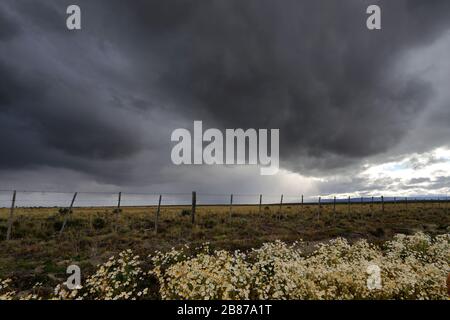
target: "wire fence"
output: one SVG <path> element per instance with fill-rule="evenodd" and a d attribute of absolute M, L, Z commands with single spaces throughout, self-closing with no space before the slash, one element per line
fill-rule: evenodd
<path fill-rule="evenodd" d="M 201 206 L 228 206 L 230 219 L 232 215 L 233 206 L 240 206 L 249 205 L 259 207 L 258 213 L 262 213 L 262 206 L 277 205 L 276 214 L 277 219 L 282 219 L 284 206 L 289 209 L 293 205 L 300 207 L 315 205 L 314 213 L 319 220 L 324 207 L 332 206 L 331 213 L 336 216 L 336 208 L 341 205 L 346 205 L 346 213 L 351 214 L 354 204 L 365 205 L 370 204 L 370 213 L 373 217 L 375 205 L 379 206 L 384 214 L 386 204 L 402 204 L 407 211 L 411 203 L 433 204 L 438 203 L 439 207 L 445 208 L 447 214 L 449 208 L 447 196 L 402 197 L 369 196 L 320 196 L 261 194 L 226 194 L 198 193 L 194 191 L 189 193 L 133 193 L 111 192 L 80 192 L 0 190 L 0 208 L 9 208 L 9 214 L 7 220 L 6 240 L 10 240 L 14 219 L 14 212 L 16 208 L 59 208 L 63 221 L 58 234 L 62 234 L 74 208 L 80 208 L 109 207 L 114 208 L 113 213 L 120 214 L 125 207 L 156 207 L 154 229 L 157 233 L 160 216 L 161 207 L 174 206 L 190 206 L 189 213 L 193 226 L 196 222 L 196 207 Z"/>
<path fill-rule="evenodd" d="M 75 193 L 77 194 L 73 207 L 115 207 L 120 203 L 120 207 L 137 207 L 158 205 L 159 196 L 161 196 L 161 205 L 182 206 L 192 204 L 192 192 L 186 193 L 134 193 L 112 192 L 77 192 L 22 190 L 0 190 L 0 208 L 10 208 L 12 204 L 13 194 L 16 193 L 14 206 L 18 208 L 47 207 L 68 207 Z M 208 193 L 196 192 L 196 205 L 242 205 L 277 204 L 281 202 L 285 204 L 319 204 L 366 203 L 382 203 L 431 202 L 449 202 L 448 196 L 384 196 L 380 195 L 374 196 L 345 196 L 341 194 L 337 196 L 328 195 L 324 196 L 316 195 L 262 194 Z"/>

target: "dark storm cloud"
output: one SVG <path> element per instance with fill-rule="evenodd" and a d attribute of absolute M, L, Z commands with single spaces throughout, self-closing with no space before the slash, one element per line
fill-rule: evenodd
<path fill-rule="evenodd" d="M 94 105 L 95 99 L 85 100 L 91 94 L 80 90 L 73 90 L 57 83 L 49 83 L 46 79 L 30 78 L 24 80 L 14 75 L 0 63 L 0 70 L 2 74 L 0 94 L 0 100 L 2 104 L 2 114 L 7 115 L 12 118 L 27 123 L 30 130 L 35 130 L 34 137 L 41 139 L 43 143 L 70 155 L 91 158 L 100 158 L 104 159 L 120 157 L 132 153 L 137 146 L 134 142 L 138 138 L 130 139 L 131 132 L 117 123 L 117 119 L 108 119 L 108 115 L 95 111 L 102 106 Z M 15 138 L 20 128 L 9 133 Z M 33 156 L 27 159 L 31 162 L 35 161 Z M 12 140 L 7 140 L 2 142 L 9 144 Z"/>
<path fill-rule="evenodd" d="M 126 15 L 116 25 L 110 26 L 114 31 L 113 41 L 120 41 L 134 58 L 142 74 L 150 74 L 157 78 L 153 87 L 168 100 L 175 103 L 190 120 L 209 118 L 214 125 L 224 128 L 281 128 L 281 151 L 285 166 L 301 172 L 339 168 L 369 156 L 388 150 L 404 136 L 433 93 L 428 83 L 416 78 L 398 78 L 392 69 L 402 54 L 416 47 L 429 44 L 450 26 L 450 4 L 447 0 L 426 4 L 422 1 L 382 1 L 384 32 L 369 32 L 365 27 L 365 10 L 370 1 L 246 1 L 178 1 L 172 2 L 142 1 L 130 8 L 116 2 L 110 5 Z M 147 55 L 152 63 L 142 63 Z M 132 33 L 131 40 L 124 39 Z"/>
<path fill-rule="evenodd" d="M 19 27 L 7 13 L 0 10 L 0 41 L 5 41 L 13 37 L 18 33 L 20 28 Z"/>
<path fill-rule="evenodd" d="M 131 175 L 137 166 L 143 167 L 142 154 L 150 151 L 152 175 L 156 181 L 165 180 L 160 169 L 168 163 L 171 125 L 160 120 L 176 116 L 184 126 L 195 120 L 208 120 L 205 125 L 223 128 L 281 128 L 281 165 L 298 172 L 319 175 L 357 163 L 363 158 L 389 151 L 410 129 L 418 114 L 424 112 L 433 93 L 432 85 L 420 78 L 404 76 L 395 67 L 404 54 L 433 43 L 450 25 L 450 2 L 413 0 L 385 1 L 350 1 L 248 0 L 196 1 L 179 0 L 165 1 L 5 1 L 0 4 L 0 133 L 10 138 L 1 140 L 0 169 L 35 167 L 42 165 L 72 169 L 111 183 L 119 183 L 129 174 L 139 181 L 141 174 Z M 65 29 L 65 8 L 74 2 L 82 7 L 83 30 L 73 33 Z M 365 26 L 367 5 L 378 2 L 382 8 L 382 31 L 368 31 Z"/>
<path fill-rule="evenodd" d="M 3 138 L 0 143 L 2 154 L 0 161 L 0 169 L 36 167 L 43 165 L 76 169 L 102 175 L 105 164 L 99 165 L 95 161 L 102 160 L 106 161 L 127 158 L 142 149 L 138 132 L 130 121 L 124 122 L 120 120 L 123 113 L 117 112 L 111 100 L 101 98 L 101 86 L 92 86 L 92 82 L 102 82 L 105 76 L 98 72 L 89 74 L 91 57 L 84 57 L 80 51 L 72 51 L 83 47 L 76 47 L 69 41 L 60 40 L 63 35 L 65 19 L 65 10 L 59 12 L 48 1 L 41 4 L 34 2 L 27 7 L 24 2 L 0 6 L 0 14 L 4 16 L 8 15 L 10 20 L 6 22 L 14 33 L 4 39 L 0 52 L 0 76 L 1 132 Z M 105 175 L 117 176 L 113 170 Z M 75 75 L 78 71 L 82 74 L 78 79 Z M 16 19 L 15 23 L 11 22 L 14 14 Z"/>

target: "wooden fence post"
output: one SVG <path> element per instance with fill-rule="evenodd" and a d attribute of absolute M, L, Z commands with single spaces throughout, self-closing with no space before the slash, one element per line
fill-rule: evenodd
<path fill-rule="evenodd" d="M 405 207 L 407 213 L 408 211 L 408 197 L 405 197 Z"/>
<path fill-rule="evenodd" d="M 260 194 L 259 199 L 259 214 L 261 214 L 262 208 L 262 194 Z"/>
<path fill-rule="evenodd" d="M 446 214 L 448 214 L 449 204 L 448 196 L 446 194 L 446 205 L 445 203 L 446 210 Z"/>
<path fill-rule="evenodd" d="M 361 200 L 360 218 L 361 219 L 363 219 L 363 214 L 364 202 L 363 198 L 364 199 L 362 196 L 360 202 Z"/>
<path fill-rule="evenodd" d="M 319 195 L 318 202 L 318 220 L 320 220 L 321 208 L 321 198 Z"/>
<path fill-rule="evenodd" d="M 386 212 L 385 211 L 384 200 L 384 196 L 381 196 L 382 208 L 382 213 Z"/>
<path fill-rule="evenodd" d="M 160 209 L 162 197 L 162 195 L 159 195 L 159 198 L 157 210 L 155 220 L 155 234 L 157 234 L 158 230 L 158 225 L 160 213 Z"/>
<path fill-rule="evenodd" d="M 302 194 L 301 196 L 301 209 L 303 210 L 304 201 L 304 197 Z"/>
<path fill-rule="evenodd" d="M 281 219 L 282 213 L 283 196 L 282 194 L 281 196 L 280 202 L 279 213 L 279 219 Z"/>
<path fill-rule="evenodd" d="M 115 220 L 114 231 L 117 232 L 119 223 L 119 219 L 121 208 L 121 204 L 122 192 L 119 192 L 118 195 L 118 200 L 117 207 L 115 211 Z"/>
<path fill-rule="evenodd" d="M 16 197 L 16 191 L 13 192 L 12 202 L 11 206 L 10 211 L 8 222 L 8 226 L 6 238 L 7 241 L 10 240 L 12 230 L 13 220 L 13 216 L 15 207 Z"/>
<path fill-rule="evenodd" d="M 195 224 L 195 219 L 196 203 L 196 193 L 194 190 L 192 193 L 192 203 L 191 212 L 192 220 L 192 224 Z"/>
<path fill-rule="evenodd" d="M 68 212 L 65 214 L 65 218 L 61 228 L 60 231 L 59 235 L 61 236 L 64 230 L 67 223 L 68 217 L 71 214 L 73 206 L 77 196 L 77 192 L 76 191 L 72 199 Z"/>
<path fill-rule="evenodd" d="M 374 198 L 372 195 L 371 204 L 371 215 L 373 218 L 374 212 Z"/>
<path fill-rule="evenodd" d="M 350 208 L 351 199 L 349 195 L 348 200 L 348 214 L 349 216 L 351 211 Z"/>
<path fill-rule="evenodd" d="M 121 201 L 122 193 L 120 192 L 119 191 L 118 198 L 117 213 L 120 213 L 121 203 Z"/>
<path fill-rule="evenodd" d="M 229 214 L 229 218 L 231 221 L 232 216 L 233 200 L 233 194 L 230 195 L 230 201 Z"/>
<path fill-rule="evenodd" d="M 333 207 L 333 216 L 335 220 L 336 217 L 336 196 L 334 196 Z"/>

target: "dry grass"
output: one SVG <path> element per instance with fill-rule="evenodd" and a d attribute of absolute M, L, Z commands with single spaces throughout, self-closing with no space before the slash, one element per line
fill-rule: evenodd
<path fill-rule="evenodd" d="M 312 244 L 340 236 L 352 241 L 363 237 L 376 244 L 392 238 L 395 233 L 411 234 L 420 231 L 433 235 L 448 233 L 450 220 L 448 203 L 409 203 L 408 208 L 403 204 L 386 204 L 384 213 L 381 212 L 381 205 L 377 204 L 372 208 L 369 204 L 352 204 L 350 214 L 346 204 L 338 204 L 335 216 L 332 205 L 323 205 L 319 218 L 317 205 L 284 205 L 280 216 L 278 205 L 264 206 L 260 215 L 258 206 L 234 206 L 231 219 L 228 206 L 198 206 L 195 226 L 191 225 L 191 217 L 182 211 L 189 211 L 191 207 L 175 206 L 162 207 L 158 235 L 154 231 L 155 207 L 124 207 L 119 214 L 114 213 L 114 208 L 74 208 L 65 231 L 61 237 L 57 236 L 63 220 L 57 208 L 21 208 L 16 210 L 12 239 L 8 242 L 4 241 L 7 223 L 8 209 L 0 209 L 0 278 L 13 278 L 14 286 L 20 290 L 30 288 L 36 282 L 42 282 L 50 288 L 66 279 L 65 270 L 70 263 L 77 263 L 85 274 L 90 274 L 97 264 L 105 261 L 111 256 L 125 249 L 131 248 L 136 253 L 144 256 L 156 250 L 165 251 L 188 243 L 193 247 L 208 241 L 213 249 L 244 250 L 261 246 L 265 242 L 280 240 L 290 243 L 302 239 Z"/>

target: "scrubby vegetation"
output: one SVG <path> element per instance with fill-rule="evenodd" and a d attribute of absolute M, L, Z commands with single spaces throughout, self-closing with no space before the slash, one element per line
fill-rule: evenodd
<path fill-rule="evenodd" d="M 371 245 L 365 240 L 359 240 L 352 244 L 341 237 L 319 245 L 308 255 L 303 252 L 304 242 L 299 242 L 289 245 L 280 241 L 265 244 L 261 247 L 244 252 L 239 251 L 211 250 L 208 245 L 195 249 L 193 253 L 188 246 L 177 250 L 173 249 L 165 253 L 157 252 L 144 259 L 136 255 L 130 250 L 125 251 L 98 266 L 96 272 L 87 278 L 83 287 L 71 292 L 59 284 L 52 293 L 45 296 L 34 293 L 22 297 L 10 289 L 10 280 L 0 282 L 0 299 L 13 299 L 17 298 L 32 299 L 149 299 L 153 298 L 170 299 L 443 299 L 447 298 L 446 277 L 450 270 L 450 234 L 440 235 L 432 239 L 421 232 L 411 236 L 397 235 L 381 247 Z M 380 287 L 370 287 L 368 269 L 372 265 L 380 266 Z"/>
<path fill-rule="evenodd" d="M 0 279 L 9 279 L 0 284 L 2 297 L 43 298 L 142 298 L 153 299 L 196 298 L 431 298 L 445 298 L 445 276 L 448 272 L 448 252 L 449 216 L 445 204 L 411 204 L 406 208 L 402 205 L 387 204 L 383 214 L 378 206 L 371 209 L 369 205 L 352 205 L 350 214 L 346 205 L 338 205 L 335 216 L 331 205 L 324 205 L 319 218 L 317 206 L 306 205 L 301 209 L 294 205 L 286 205 L 280 215 L 277 206 L 267 205 L 260 214 L 257 206 L 235 206 L 231 218 L 228 207 L 212 206 L 197 207 L 196 224 L 192 226 L 189 207 L 163 207 L 160 214 L 158 233 L 154 232 L 155 207 L 125 208 L 115 214 L 112 208 L 74 208 L 62 236 L 58 235 L 64 216 L 55 208 L 17 208 L 11 241 L 4 241 L 8 211 L 0 208 Z M 83 289 L 76 293 L 67 291 L 61 285 L 67 278 L 66 269 L 69 264 L 79 264 L 83 277 Z M 383 291 L 368 291 L 364 284 L 367 278 L 366 269 L 369 262 L 378 264 L 382 271 Z M 127 284 L 122 273 L 125 267 L 137 272 Z M 208 251 L 194 249 L 208 242 Z M 419 245 L 412 247 L 406 244 L 416 239 Z M 177 277 L 188 279 L 190 284 L 179 281 Z M 421 232 L 414 236 L 394 236 L 399 233 L 411 235 Z M 325 247 L 315 248 L 322 243 L 327 243 Z M 198 268 L 198 273 L 186 272 Z M 237 272 L 241 278 L 235 279 Z"/>

